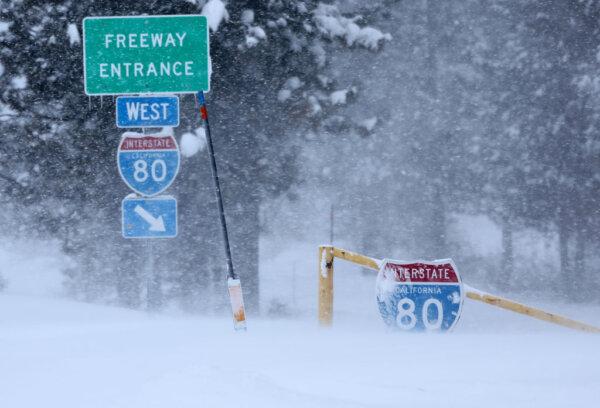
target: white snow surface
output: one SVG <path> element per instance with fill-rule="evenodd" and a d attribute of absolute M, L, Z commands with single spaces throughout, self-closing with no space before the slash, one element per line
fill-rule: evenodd
<path fill-rule="evenodd" d="M 256 37 L 252 36 L 247 36 L 245 37 L 246 41 L 246 46 L 249 48 L 251 48 L 255 46 L 259 43 L 259 41 Z"/>
<path fill-rule="evenodd" d="M 23 89 L 27 88 L 27 77 L 24 75 L 19 75 L 21 76 L 16 76 L 12 78 L 11 82 L 12 86 L 16 89 Z"/>
<path fill-rule="evenodd" d="M 228 21 L 229 17 L 225 4 L 220 0 L 210 0 L 203 6 L 201 14 L 207 17 L 209 27 L 213 32 L 217 31 L 219 26 L 223 20 Z"/>
<path fill-rule="evenodd" d="M 440 407 L 595 407 L 600 379 L 598 337 L 534 322 L 524 331 L 511 328 L 521 317 L 505 313 L 491 328 L 488 319 L 498 313 L 487 306 L 468 304 L 471 309 L 453 334 L 410 335 L 387 332 L 379 321 L 366 321 L 355 318 L 338 320 L 332 329 L 318 329 L 314 320 L 264 320 L 249 316 L 249 332 L 233 332 L 230 317 L 190 317 L 174 315 L 153 315 L 116 308 L 97 306 L 61 300 L 0 293 L 0 406 L 13 408 L 38 407 L 50 408 L 249 407 Z M 587 311 L 598 315 L 598 309 Z"/>
<path fill-rule="evenodd" d="M 241 20 L 244 24 L 249 25 L 253 23 L 254 21 L 254 11 L 250 9 L 247 9 L 243 11 L 241 16 Z"/>
<path fill-rule="evenodd" d="M 266 39 L 267 37 L 265 31 L 261 27 L 257 26 L 251 26 L 253 27 L 249 27 L 248 31 L 250 34 L 258 39 Z"/>
<path fill-rule="evenodd" d="M 304 82 L 301 81 L 299 77 L 295 76 L 292 76 L 286 80 L 285 85 L 284 83 L 284 88 L 292 90 L 292 91 L 297 89 L 303 86 Z"/>
<path fill-rule="evenodd" d="M 348 46 L 352 46 L 356 44 L 372 50 L 377 50 L 386 41 L 393 39 L 389 33 L 384 33 L 377 29 L 372 27 L 361 27 L 355 22 L 360 18 L 348 18 L 343 16 L 340 12 L 337 6 L 323 3 L 319 3 L 319 6 L 315 9 L 314 14 L 315 21 L 320 32 L 327 37 L 344 39 Z"/>
<path fill-rule="evenodd" d="M 281 89 L 278 93 L 278 101 L 283 102 L 290 98 L 292 93 L 292 91 L 288 89 Z"/>
<path fill-rule="evenodd" d="M 335 283 L 334 328 L 321 330 L 316 323 L 316 244 L 288 245 L 280 252 L 276 243 L 263 242 L 261 284 L 267 311 L 270 298 L 291 301 L 289 319 L 269 319 L 248 315 L 248 332 L 234 332 L 231 315 L 194 317 L 173 312 L 155 315 L 113 307 L 93 305 L 56 298 L 61 278 L 59 270 L 64 265 L 56 244 L 11 241 L 0 246 L 2 273 L 9 283 L 5 293 L 0 293 L 0 408 L 43 408 L 261 407 L 329 407 L 503 407 L 596 407 L 600 370 L 599 336 L 567 329 L 466 299 L 456 330 L 446 334 L 410 334 L 389 332 L 379 318 L 375 302 L 375 273 L 363 273 L 355 265 L 336 260 Z M 525 303 L 599 326 L 600 306 L 542 303 L 520 298 Z"/>
<path fill-rule="evenodd" d="M 203 128 L 199 128 L 195 130 L 195 133 L 188 132 L 184 133 L 181 137 L 180 144 L 180 148 L 181 154 L 185 157 L 191 157 L 193 156 L 206 147 L 206 139 L 205 132 Z"/>
<path fill-rule="evenodd" d="M 302 87 L 305 84 L 296 76 L 288 78 L 284 84 L 282 89 L 278 92 L 278 101 L 283 102 L 291 97 L 292 92 Z"/>
<path fill-rule="evenodd" d="M 335 91 L 330 94 L 330 99 L 332 104 L 335 105 L 342 105 L 346 104 L 347 100 L 347 98 L 348 90 L 344 89 L 346 90 L 341 90 Z"/>
<path fill-rule="evenodd" d="M 148 133 L 132 131 L 126 131 L 122 133 L 121 137 L 136 138 L 155 137 L 174 136 L 174 131 L 172 127 L 163 127 L 158 130 L 148 131 Z"/>
<path fill-rule="evenodd" d="M 2 239 L 0 243 L 0 274 L 7 282 L 6 290 L 13 294 L 43 296 L 60 296 L 63 292 L 61 269 L 71 266 L 71 261 L 62 254 L 59 242 L 36 241 L 12 239 L 12 240 Z M 2 324 L 0 320 L 0 328 Z"/>
<path fill-rule="evenodd" d="M 80 44 L 81 40 L 79 32 L 75 23 L 70 23 L 67 28 L 67 33 L 69 38 L 69 42 L 71 46 Z"/>
<path fill-rule="evenodd" d="M 362 120 L 358 125 L 369 132 L 370 132 L 374 129 L 379 119 L 375 116 Z"/>

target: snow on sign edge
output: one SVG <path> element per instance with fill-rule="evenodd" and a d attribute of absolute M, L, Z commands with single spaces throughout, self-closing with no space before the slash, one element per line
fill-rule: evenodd
<path fill-rule="evenodd" d="M 116 155 L 117 169 L 122 180 L 127 186 L 129 188 L 139 195 L 146 197 L 153 197 L 157 196 L 165 191 L 170 187 L 177 177 L 181 166 L 181 153 L 180 148 L 174 135 L 172 127 L 166 127 L 161 129 L 161 131 L 150 134 L 146 134 L 137 132 L 129 131 L 124 132 L 119 140 L 119 143 Z M 177 152 L 177 166 L 172 180 L 161 190 L 151 195 L 148 195 L 134 188 L 128 183 L 121 170 L 120 154 L 122 153 L 122 144 L 124 139 L 129 138 L 144 138 L 147 137 L 170 137 L 173 141 L 175 148 L 173 149 L 164 149 L 167 150 L 173 150 Z"/>
<path fill-rule="evenodd" d="M 412 284 L 412 281 L 402 282 L 390 279 L 383 279 L 384 274 L 383 272 L 387 264 L 390 263 L 401 265 L 418 264 L 427 264 L 434 265 L 449 264 L 452 268 L 457 278 L 457 282 L 452 284 L 459 286 L 459 296 L 460 296 L 458 309 L 456 317 L 451 325 L 445 330 L 442 332 L 451 332 L 460 320 L 462 313 L 465 296 L 465 286 L 462 281 L 459 270 L 454 262 L 451 258 L 434 260 L 433 261 L 417 260 L 412 260 L 408 261 L 402 260 L 396 260 L 385 258 L 378 262 L 380 267 L 377 275 L 375 288 L 376 296 L 379 297 L 379 294 L 383 292 L 387 296 L 391 295 L 398 285 Z"/>
<path fill-rule="evenodd" d="M 83 39 L 82 50 L 83 59 L 82 60 L 83 70 L 84 94 L 88 96 L 98 96 L 129 95 L 133 94 L 142 96 L 149 95 L 189 94 L 195 94 L 199 92 L 209 93 L 212 73 L 212 62 L 210 50 L 210 31 L 208 17 L 202 14 L 187 14 L 182 15 L 147 15 L 125 16 L 87 16 L 82 21 L 82 35 Z M 168 18 L 171 17 L 198 17 L 206 19 L 205 30 L 206 28 L 207 66 L 207 89 L 203 90 L 185 91 L 156 91 L 142 92 L 94 93 L 88 92 L 86 52 L 86 23 L 88 20 L 101 19 L 128 18 Z"/>

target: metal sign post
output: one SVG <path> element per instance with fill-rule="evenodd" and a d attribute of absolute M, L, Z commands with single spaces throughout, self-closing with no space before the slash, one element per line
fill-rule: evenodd
<path fill-rule="evenodd" d="M 116 123 L 118 128 L 179 126 L 179 101 L 177 97 L 156 94 L 197 93 L 205 126 L 222 228 L 227 266 L 227 282 L 236 330 L 246 330 L 245 312 L 240 281 L 234 271 L 223 203 L 203 92 L 209 90 L 210 83 L 209 34 L 207 17 L 202 15 L 164 15 L 158 16 L 88 17 L 83 20 L 84 87 L 86 95 L 127 95 L 117 99 Z M 169 196 L 157 196 L 169 187 L 177 175 L 180 162 L 180 153 L 174 136 L 160 133 L 151 135 L 128 132 L 121 139 L 117 154 L 119 172 L 123 180 L 136 194 L 131 194 L 122 201 L 122 233 L 124 238 L 174 238 L 177 234 L 177 200 Z"/>
<path fill-rule="evenodd" d="M 204 93 L 201 91 L 197 93 L 197 98 L 200 108 L 201 119 L 203 120 L 206 132 L 207 145 L 211 163 L 211 168 L 215 187 L 215 191 L 217 199 L 223 239 L 227 265 L 228 288 L 229 292 L 234 321 L 234 326 L 236 330 L 245 330 L 246 326 L 245 313 L 241 283 L 234 270 L 224 208 L 218 173 L 212 140 Z"/>

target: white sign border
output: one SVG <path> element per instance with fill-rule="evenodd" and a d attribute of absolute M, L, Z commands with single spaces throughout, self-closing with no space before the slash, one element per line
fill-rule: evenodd
<path fill-rule="evenodd" d="M 162 189 L 154 194 L 148 195 L 132 187 L 125 178 L 122 173 L 120 164 L 119 163 L 119 154 L 122 152 L 121 147 L 123 139 L 134 136 L 128 136 L 126 131 L 121 137 L 119 141 L 116 158 L 117 162 L 117 168 L 120 176 L 123 182 L 133 191 L 140 196 L 149 198 L 157 196 L 168 189 L 176 179 L 180 170 L 181 164 L 181 154 L 180 149 L 175 136 L 173 135 L 164 135 L 148 133 L 149 134 L 139 134 L 139 138 L 146 137 L 166 137 L 164 136 L 172 137 L 174 141 L 178 157 L 178 161 L 176 170 L 173 179 Z"/>
<path fill-rule="evenodd" d="M 440 282 L 426 283 L 416 282 L 415 284 L 429 284 L 436 285 L 434 284 L 449 285 L 459 285 L 460 289 L 460 300 L 457 318 L 454 321 L 452 325 L 442 332 L 452 332 L 462 316 L 462 311 L 465 298 L 465 289 L 460 274 L 456 265 L 451 258 L 443 259 L 439 259 L 431 261 L 423 260 L 412 260 L 408 261 L 385 258 L 381 261 L 378 276 L 383 273 L 384 268 L 387 263 L 402 264 L 414 264 L 418 263 L 438 265 L 447 264 L 451 265 L 458 279 L 459 283 L 438 283 Z M 413 283 L 409 281 L 407 282 L 394 282 L 400 285 L 413 284 Z"/>
<path fill-rule="evenodd" d="M 121 202 L 121 231 L 123 239 L 172 239 L 177 237 L 179 233 L 178 218 L 178 203 L 177 199 L 173 196 L 169 195 L 157 196 L 147 197 L 149 196 L 141 196 L 134 194 L 130 194 L 124 198 Z M 126 236 L 124 226 L 125 228 L 125 218 L 124 203 L 129 200 L 171 200 L 175 201 L 175 235 L 163 236 Z"/>
<path fill-rule="evenodd" d="M 207 16 L 200 14 L 182 14 L 178 15 L 147 15 L 125 16 L 91 16 L 85 17 L 82 21 L 82 39 L 83 59 L 84 81 L 84 93 L 88 96 L 102 96 L 125 95 L 159 95 L 176 93 L 177 94 L 195 94 L 202 91 L 202 92 L 206 93 L 210 92 L 210 85 L 212 73 L 212 63 L 210 51 L 210 31 Z M 208 86 L 206 90 L 184 91 L 173 91 L 151 92 L 134 93 L 130 92 L 110 93 L 89 93 L 87 87 L 86 51 L 85 32 L 85 21 L 88 20 L 128 18 L 164 18 L 167 17 L 201 17 L 206 19 L 207 57 L 208 57 Z"/>
<path fill-rule="evenodd" d="M 175 128 L 180 126 L 180 100 L 179 95 L 175 94 L 147 94 L 143 95 L 139 94 L 132 95 L 121 95 L 116 98 L 115 103 L 115 123 L 116 127 L 120 129 L 145 128 L 159 128 L 170 127 Z M 119 99 L 126 98 L 150 98 L 148 97 L 164 98 L 169 97 L 176 98 L 177 116 L 177 122 L 175 125 L 153 126 L 119 126 L 118 119 L 118 103 Z"/>

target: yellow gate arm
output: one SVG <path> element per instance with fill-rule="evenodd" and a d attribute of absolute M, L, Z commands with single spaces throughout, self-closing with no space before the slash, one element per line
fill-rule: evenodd
<path fill-rule="evenodd" d="M 466 296 L 470 299 L 485 303 L 491 305 L 552 323 L 573 329 L 587 332 L 600 333 L 600 328 L 596 327 L 561 316 L 551 313 L 500 297 L 482 292 L 465 285 L 466 289 Z"/>
<path fill-rule="evenodd" d="M 318 313 L 320 326 L 332 326 L 333 314 L 333 263 L 335 258 L 342 259 L 376 271 L 380 268 L 380 260 L 342 249 L 331 246 L 319 246 L 319 306 Z M 464 284 L 467 298 L 535 318 L 541 320 L 584 332 L 600 333 L 600 328 L 551 313 L 516 302 L 477 290 Z"/>

